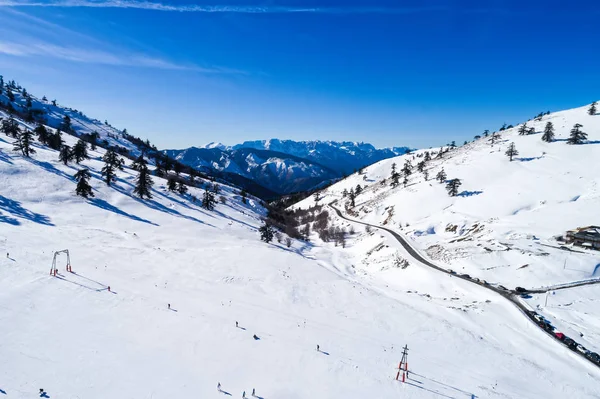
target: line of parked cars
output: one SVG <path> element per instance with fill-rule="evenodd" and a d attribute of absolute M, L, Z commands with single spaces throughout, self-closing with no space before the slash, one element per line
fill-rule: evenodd
<path fill-rule="evenodd" d="M 528 315 L 542 328 L 552 334 L 558 339 L 564 343 L 568 348 L 583 355 L 591 361 L 599 366 L 600 366 L 600 355 L 594 352 L 589 351 L 583 346 L 561 332 L 557 331 L 554 326 L 552 326 L 550 322 L 541 315 L 533 311 L 527 311 Z"/>

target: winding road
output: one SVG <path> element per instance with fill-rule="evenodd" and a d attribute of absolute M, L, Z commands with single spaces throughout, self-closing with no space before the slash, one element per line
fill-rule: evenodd
<path fill-rule="evenodd" d="M 401 235 L 390 229 L 382 226 L 371 224 L 350 218 L 344 215 L 341 210 L 335 207 L 337 200 L 328 204 L 336 213 L 339 217 L 350 222 L 360 224 L 385 231 L 391 234 L 403 247 L 413 259 L 426 266 L 451 276 L 456 277 L 494 292 L 500 295 L 517 307 L 525 317 L 526 317 L 536 326 L 557 342 L 572 350 L 574 354 L 578 355 L 596 366 L 600 368 L 600 364 L 594 362 L 583 354 L 577 351 L 572 349 L 550 331 L 542 327 L 534 317 L 535 313 L 529 310 L 518 298 L 517 294 L 513 291 L 507 290 L 494 286 L 488 284 L 484 282 L 479 282 L 463 275 L 458 275 L 431 262 L 424 257 L 407 242 Z"/>

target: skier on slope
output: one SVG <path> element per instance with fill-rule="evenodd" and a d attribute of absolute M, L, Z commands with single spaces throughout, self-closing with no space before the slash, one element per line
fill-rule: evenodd
<path fill-rule="evenodd" d="M 220 382 L 218 382 L 217 387 L 218 392 L 219 392 L 223 391 L 221 390 L 221 386 Z"/>

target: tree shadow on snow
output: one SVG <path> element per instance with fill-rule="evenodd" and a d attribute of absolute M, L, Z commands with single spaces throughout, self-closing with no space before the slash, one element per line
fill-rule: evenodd
<path fill-rule="evenodd" d="M 104 200 L 96 198 L 90 198 L 89 203 L 100 208 L 117 214 L 131 219 L 135 221 L 141 222 L 149 224 L 156 226 L 160 226 L 159 225 L 150 221 L 134 215 L 128 213 L 118 208 Z"/>
<path fill-rule="evenodd" d="M 115 185 L 110 186 L 114 189 L 122 194 L 127 196 L 141 204 L 142 204 L 152 209 L 175 216 L 179 217 L 202 224 L 212 227 L 215 227 L 208 223 L 202 221 L 196 218 L 191 216 L 185 215 L 173 209 L 167 207 L 152 199 L 141 199 L 137 197 L 123 188 L 115 184 Z M 155 190 L 152 190 L 152 195 L 157 194 Z"/>
<path fill-rule="evenodd" d="M 63 177 L 69 180 L 74 181 L 74 177 L 69 175 L 62 171 L 56 168 L 51 164 L 48 162 L 43 162 L 30 158 L 24 157 L 22 158 L 37 166 L 45 170 L 50 173 L 52 173 L 58 176 Z"/>
<path fill-rule="evenodd" d="M 6 216 L 1 213 L 0 214 L 0 223 L 4 223 L 16 226 L 20 225 L 20 223 L 18 220 L 8 216 Z"/>
<path fill-rule="evenodd" d="M 30 211 L 23 207 L 20 202 L 10 199 L 0 195 L 0 209 L 5 211 L 9 213 L 14 216 L 34 222 L 40 224 L 50 226 L 55 226 L 51 223 L 51 219 L 47 216 Z M 12 224 L 9 219 L 7 222 L 14 225 L 14 221 Z"/>
<path fill-rule="evenodd" d="M 462 197 L 467 197 L 479 195 L 483 193 L 483 191 L 463 191 L 460 193 L 456 195 Z"/>
<path fill-rule="evenodd" d="M 226 391 L 221 390 L 220 393 L 221 393 L 228 396 L 232 396 L 232 394 Z"/>
<path fill-rule="evenodd" d="M 14 163 L 10 160 L 13 159 L 7 154 L 0 150 L 0 161 L 7 163 L 11 165 Z"/>
<path fill-rule="evenodd" d="M 540 156 L 538 157 L 530 157 L 522 158 L 524 157 L 518 158 L 513 158 L 517 161 L 522 162 L 528 162 L 540 159 L 544 158 L 542 157 L 544 156 Z"/>

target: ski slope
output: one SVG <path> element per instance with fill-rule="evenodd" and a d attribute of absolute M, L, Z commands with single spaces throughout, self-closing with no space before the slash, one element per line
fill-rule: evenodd
<path fill-rule="evenodd" d="M 518 135 L 520 125 L 499 133 L 499 141 L 492 145 L 488 138 L 481 138 L 445 153 L 441 159 L 435 158 L 438 149 L 426 150 L 380 162 L 365 169 L 363 175 L 355 174 L 323 191 L 320 204 L 338 200 L 340 205 L 347 202 L 341 193 L 360 184 L 366 189 L 356 198 L 356 206 L 349 211 L 363 221 L 392 228 L 410 240 L 412 245 L 443 267 L 513 289 L 518 286 L 530 288 L 568 284 L 598 278 L 600 255 L 597 251 L 566 251 L 560 248 L 563 244 L 555 239 L 569 229 L 600 223 L 598 216 L 600 169 L 600 115 L 589 115 L 587 106 L 549 114 L 538 121 L 528 121 L 527 126 L 534 128 L 536 134 Z M 600 296 L 594 285 L 582 291 L 575 288 L 560 292 L 561 302 L 553 305 L 564 307 L 562 312 L 545 307 L 545 295 L 535 295 L 524 302 L 547 317 L 556 327 L 593 351 L 600 352 L 600 335 L 596 327 L 600 321 L 597 306 Z M 423 159 L 424 151 L 432 151 L 434 158 L 425 165 L 430 178 L 426 182 L 423 174 L 414 169 L 406 187 L 391 188 L 389 184 L 392 164 L 400 170 L 408 159 L 415 165 Z M 458 196 L 450 197 L 435 177 L 443 167 L 448 179 L 459 178 L 462 182 Z M 581 145 L 566 145 L 566 139 L 574 123 L 581 123 L 589 141 Z M 555 141 L 549 144 L 540 139 L 547 122 L 552 122 L 556 131 Z M 519 153 L 511 163 L 505 153 L 510 142 L 514 143 Z M 311 196 L 295 206 L 302 208 L 312 206 L 316 201 Z M 376 265 L 377 261 L 362 256 L 367 265 Z M 584 300 L 578 292 L 586 292 Z"/>
<path fill-rule="evenodd" d="M 12 150 L 11 139 L 0 133 L 0 246 L 7 256 L 0 256 L 0 395 L 9 398 L 38 397 L 42 387 L 50 398 L 207 398 L 238 397 L 255 389 L 260 398 L 489 398 L 597 398 L 600 394 L 598 368 L 572 355 L 524 319 L 512 305 L 494 294 L 420 267 L 392 268 L 383 254 L 401 250 L 386 234 L 358 232 L 350 237 L 347 249 L 313 239 L 310 243 L 295 241 L 291 247 L 260 242 L 256 230 L 265 211 L 254 198 L 244 205 L 232 187 L 221 187 L 228 203 L 209 213 L 190 201 L 190 195 L 201 196 L 202 191 L 193 187 L 187 197 L 165 191 L 165 180 L 156 177 L 152 200 L 139 200 L 132 195 L 135 172 L 126 168 L 112 188 L 100 181 L 102 148 L 91 152 L 92 159 L 81 163 L 91 171 L 95 198 L 87 200 L 75 196 L 73 176 L 78 166 L 59 164 L 57 153 L 37 145 L 33 159 L 25 159 Z M 58 278 L 49 275 L 53 251 L 69 248 L 73 273 L 67 273 L 62 263 Z M 394 380 L 404 344 L 409 346 L 410 379 L 406 385 Z M 368 251 L 381 262 L 377 272 L 360 258 Z M 64 136 L 67 145 L 74 145 L 75 138 Z M 381 252 L 371 249 L 383 242 Z M 218 381 L 226 393 L 217 392 Z"/>

